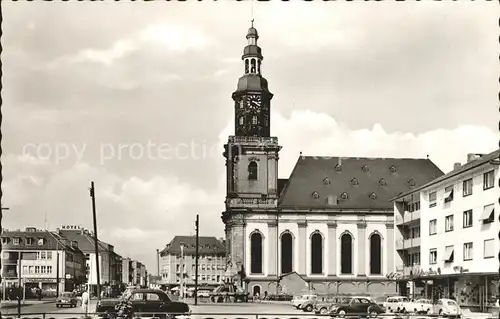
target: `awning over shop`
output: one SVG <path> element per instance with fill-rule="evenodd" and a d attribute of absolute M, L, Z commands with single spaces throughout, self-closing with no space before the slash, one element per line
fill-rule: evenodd
<path fill-rule="evenodd" d="M 490 219 L 492 215 L 494 212 L 494 206 L 493 204 L 485 207 L 483 213 L 481 215 L 479 220 L 481 221 Z"/>

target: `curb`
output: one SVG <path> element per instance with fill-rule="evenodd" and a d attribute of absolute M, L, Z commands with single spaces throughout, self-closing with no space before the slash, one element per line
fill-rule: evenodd
<path fill-rule="evenodd" d="M 21 304 L 21 307 L 27 307 L 35 305 L 40 305 L 54 303 L 57 301 L 53 300 L 55 301 L 44 301 L 36 303 L 29 303 Z M 4 304 L 0 304 L 0 309 L 6 309 L 17 308 L 19 304 L 15 303 L 2 303 Z"/>

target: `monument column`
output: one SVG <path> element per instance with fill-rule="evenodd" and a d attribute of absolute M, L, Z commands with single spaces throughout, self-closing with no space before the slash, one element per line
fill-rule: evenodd
<path fill-rule="evenodd" d="M 277 275 L 277 243 L 278 245 L 277 238 L 277 221 L 273 220 L 268 222 L 268 239 L 267 248 L 268 246 L 267 253 L 268 251 L 267 258 L 268 264 L 267 275 L 273 277 Z"/>
<path fill-rule="evenodd" d="M 337 256 L 337 244 L 336 246 L 337 238 L 336 240 L 337 234 L 337 223 L 334 221 L 330 222 L 329 221 L 327 225 L 328 227 L 328 246 L 327 244 L 328 252 L 328 267 L 327 276 L 336 276 L 337 274 L 336 270 Z"/>
<path fill-rule="evenodd" d="M 357 226 L 358 238 L 357 242 L 358 258 L 358 267 L 357 276 L 360 277 L 366 277 L 366 226 L 366 222 L 364 221 L 358 221 Z"/>
<path fill-rule="evenodd" d="M 386 224 L 387 249 L 387 253 L 385 258 L 387 265 L 387 274 L 394 272 L 395 260 L 394 248 L 395 244 L 394 229 L 394 224 L 391 222 Z"/>
<path fill-rule="evenodd" d="M 298 274 L 304 276 L 306 275 L 307 255 L 306 257 L 307 234 L 306 236 L 307 222 L 305 221 L 304 221 L 296 223 L 298 224 Z"/>

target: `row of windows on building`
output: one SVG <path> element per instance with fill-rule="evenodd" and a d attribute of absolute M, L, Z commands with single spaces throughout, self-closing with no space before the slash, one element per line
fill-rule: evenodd
<path fill-rule="evenodd" d="M 209 271 L 212 270 L 226 270 L 225 265 L 219 264 L 218 265 L 214 264 L 207 264 L 209 265 L 201 264 L 203 265 L 198 265 L 198 268 L 204 271 L 205 270 Z M 180 264 L 176 264 L 176 271 L 178 272 L 180 271 L 181 265 Z M 183 266 L 182 264 L 183 271 L 186 271 L 189 266 L 185 264 Z M 191 268 L 193 270 L 195 270 L 196 265 L 192 263 Z"/>
<path fill-rule="evenodd" d="M 16 246 L 20 245 L 22 241 L 23 240 L 19 237 L 13 237 L 12 240 L 12 244 Z M 29 237 L 25 238 L 25 244 L 28 245 L 35 245 L 35 238 L 34 238 Z M 40 238 L 36 239 L 37 246 L 43 246 L 45 243 L 45 239 L 44 238 Z M 9 238 L 7 237 L 2 237 L 2 244 L 4 245 L 8 244 L 9 240 Z"/>
<path fill-rule="evenodd" d="M 494 222 L 494 204 L 484 206 L 483 212 L 478 220 L 484 224 L 488 224 Z M 474 224 L 474 215 L 472 209 L 463 212 L 463 216 L 462 228 L 471 228 Z M 450 232 L 454 230 L 454 215 L 453 214 L 445 216 L 445 232 Z M 429 235 L 437 235 L 437 219 L 429 220 Z"/>
<path fill-rule="evenodd" d="M 53 268 L 52 266 L 46 266 L 42 265 L 40 266 L 37 265 L 33 266 L 23 266 L 22 271 L 23 274 L 52 274 Z"/>
<path fill-rule="evenodd" d="M 257 125 L 258 123 L 258 118 L 257 116 L 253 116 L 252 119 L 252 125 Z M 265 127 L 269 125 L 269 120 L 266 114 L 264 122 Z M 245 117 L 240 117 L 239 120 L 239 125 L 243 125 L 245 121 L 244 118 Z"/>
<path fill-rule="evenodd" d="M 324 256 L 323 247 L 323 236 L 318 232 L 311 235 L 310 244 L 310 263 L 311 274 L 324 274 L 323 265 Z M 352 236 L 349 232 L 345 232 L 340 238 L 340 255 L 341 259 L 340 264 L 340 273 L 346 275 L 353 274 L 353 240 Z M 258 232 L 254 232 L 251 236 L 250 240 L 251 258 L 250 270 L 251 274 L 263 274 L 263 236 Z M 382 275 L 382 261 L 381 236 L 374 232 L 369 237 L 369 249 L 370 255 L 369 262 L 371 275 Z M 293 261 L 294 252 L 293 251 L 293 236 L 289 233 L 283 233 L 280 240 L 281 250 L 281 273 L 284 274 L 292 272 L 294 268 Z"/>
<path fill-rule="evenodd" d="M 487 190 L 494 187 L 494 169 L 483 174 L 483 190 Z M 470 178 L 463 181 L 462 194 L 463 197 L 469 196 L 473 194 L 473 180 L 474 179 Z M 454 187 L 455 186 L 451 185 L 445 188 L 444 202 L 449 202 L 453 201 L 454 195 Z M 429 207 L 433 207 L 437 206 L 437 195 L 436 191 L 429 193 Z"/>
<path fill-rule="evenodd" d="M 494 244 L 494 238 L 484 240 L 483 245 L 483 259 L 493 258 L 495 257 Z M 463 244 L 463 260 L 468 261 L 473 260 L 473 242 L 468 242 Z M 445 247 L 444 258 L 444 263 L 450 263 L 454 261 L 454 245 L 450 245 Z M 429 264 L 437 264 L 438 258 L 438 252 L 437 248 L 432 248 L 434 249 L 430 249 Z"/>

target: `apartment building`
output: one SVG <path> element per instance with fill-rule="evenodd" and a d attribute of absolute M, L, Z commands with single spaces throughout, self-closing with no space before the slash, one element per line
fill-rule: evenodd
<path fill-rule="evenodd" d="M 499 205 L 499 162 L 500 150 L 488 154 L 480 155 L 468 154 L 466 164 L 456 163 L 452 171 L 423 186 L 401 195 L 394 199 L 395 223 L 398 230 L 395 237 L 398 256 L 396 267 L 400 291 L 407 294 L 435 296 L 438 291 L 442 296 L 456 299 L 458 303 L 465 307 L 487 311 L 493 306 L 498 298 L 498 261 L 496 257 L 500 248 L 498 242 L 498 221 Z"/>
<path fill-rule="evenodd" d="M 97 293 L 97 266 L 93 233 L 90 231 L 79 225 L 64 225 L 57 229 L 57 231 L 61 236 L 69 240 L 77 242 L 81 251 L 86 255 L 86 272 L 87 282 L 90 286 L 93 293 Z M 118 285 L 121 281 L 122 277 L 121 272 L 121 258 L 118 254 L 114 252 L 114 246 L 99 240 L 99 262 L 100 284 L 103 285 Z"/>
<path fill-rule="evenodd" d="M 182 277 L 184 283 L 187 287 L 194 286 L 195 282 L 196 244 L 196 238 L 193 236 L 175 236 L 160 253 L 160 269 L 161 283 L 166 284 L 172 287 L 180 285 Z M 198 281 L 199 285 L 210 287 L 214 287 L 220 284 L 224 277 L 226 270 L 226 251 L 223 243 L 215 237 L 199 237 Z"/>
<path fill-rule="evenodd" d="M 85 255 L 79 248 L 78 243 L 62 237 L 56 232 L 42 230 L 31 227 L 27 227 L 24 231 L 20 230 L 3 230 L 1 237 L 3 247 L 2 256 L 2 288 L 4 289 L 10 286 L 17 286 L 20 276 L 22 284 L 28 292 L 33 288 L 41 288 L 43 294 L 48 296 L 55 295 L 58 284 L 60 292 L 71 291 L 81 284 L 85 283 Z"/>

